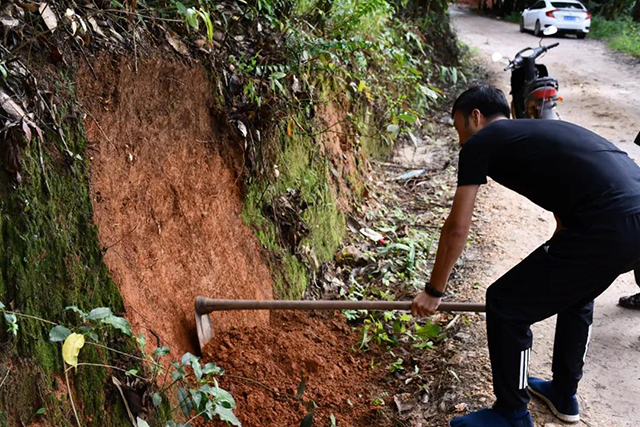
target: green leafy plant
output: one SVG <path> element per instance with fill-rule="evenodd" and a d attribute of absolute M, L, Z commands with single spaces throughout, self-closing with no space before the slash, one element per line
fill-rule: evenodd
<path fill-rule="evenodd" d="M 204 22 L 206 29 L 207 37 L 210 44 L 213 40 L 213 33 L 214 35 L 213 25 L 210 14 L 207 10 L 202 7 L 198 9 L 191 7 L 187 8 L 182 2 L 175 2 L 178 11 L 189 26 L 194 29 L 199 30 L 200 25 L 199 23 L 200 19 Z"/>
<path fill-rule="evenodd" d="M 378 396 L 372 399 L 372 402 L 373 406 L 385 406 L 386 404 L 385 398 L 389 396 L 389 392 L 381 392 Z"/>
<path fill-rule="evenodd" d="M 114 315 L 109 307 L 99 307 L 86 312 L 75 306 L 66 307 L 66 311 L 76 313 L 81 323 L 76 326 L 61 325 L 38 317 L 8 310 L 4 304 L 0 301 L 0 310 L 4 316 L 9 332 L 16 336 L 18 329 L 18 317 L 51 325 L 49 332 L 49 341 L 62 344 L 61 354 L 65 364 L 64 375 L 69 384 L 68 371 L 83 366 L 95 366 L 122 372 L 125 376 L 134 377 L 153 385 L 160 374 L 169 375 L 172 381 L 152 395 L 152 404 L 158 408 L 164 401 L 163 397 L 170 390 L 176 390 L 180 410 L 189 420 L 185 423 L 167 422 L 166 427 L 184 427 L 197 418 L 201 418 L 205 421 L 219 419 L 229 425 L 241 426 L 233 411 L 237 404 L 230 393 L 220 387 L 216 378 L 225 372 L 213 363 L 201 364 L 200 359 L 190 353 L 184 354 L 179 362 L 170 362 L 168 371 L 160 360 L 170 354 L 169 347 L 159 346 L 148 353 L 144 333 L 134 338 L 129 322 L 124 318 Z M 141 364 L 140 366 L 127 369 L 121 367 L 87 362 L 82 362 L 81 351 L 87 344 L 117 353 Z M 128 353 L 109 347 L 101 343 L 112 330 L 134 340 L 142 356 Z M 80 424 L 80 418 L 76 410 L 71 387 L 68 386 L 69 398 L 76 418 Z M 138 427 L 147 425 L 146 421 L 138 419 Z M 142 377 L 146 371 L 151 373 L 151 378 Z M 38 411 L 37 416 L 45 413 Z"/>
<path fill-rule="evenodd" d="M 403 367 L 404 361 L 402 358 L 398 358 L 396 361 L 390 364 L 389 369 L 390 373 L 392 373 L 406 369 Z"/>

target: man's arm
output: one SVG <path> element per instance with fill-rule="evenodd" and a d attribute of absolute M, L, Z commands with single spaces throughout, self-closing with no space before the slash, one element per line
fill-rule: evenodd
<path fill-rule="evenodd" d="M 454 198 L 452 209 L 442 229 L 435 262 L 430 281 L 431 285 L 440 292 L 444 292 L 448 279 L 455 264 L 462 252 L 466 243 L 472 219 L 472 214 L 479 185 L 468 185 L 457 188 Z M 422 291 L 415 298 L 412 305 L 412 314 L 418 316 L 433 315 L 440 303 L 440 298 L 434 297 Z"/>

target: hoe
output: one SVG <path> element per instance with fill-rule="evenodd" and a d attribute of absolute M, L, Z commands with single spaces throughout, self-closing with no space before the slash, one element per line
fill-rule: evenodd
<path fill-rule="evenodd" d="M 195 303 L 195 318 L 200 349 L 202 351 L 205 345 L 214 338 L 214 332 L 209 313 L 216 311 L 243 310 L 364 310 L 379 310 L 386 311 L 395 310 L 410 311 L 412 302 L 408 301 L 351 301 L 329 300 L 305 300 L 299 301 L 277 300 L 240 300 L 214 299 L 198 296 Z M 437 310 L 447 312 L 485 312 L 485 305 L 478 303 L 464 303 L 442 302 Z"/>

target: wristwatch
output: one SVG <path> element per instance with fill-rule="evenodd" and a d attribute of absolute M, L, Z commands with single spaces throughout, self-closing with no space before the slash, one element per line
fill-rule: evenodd
<path fill-rule="evenodd" d="M 438 298 L 442 298 L 444 295 L 444 293 L 437 290 L 428 282 L 426 282 L 425 285 L 424 291 L 429 295 Z"/>

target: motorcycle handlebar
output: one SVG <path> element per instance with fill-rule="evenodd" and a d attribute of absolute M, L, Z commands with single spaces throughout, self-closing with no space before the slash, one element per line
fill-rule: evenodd
<path fill-rule="evenodd" d="M 520 66 L 522 61 L 522 53 L 532 48 L 525 48 L 516 54 L 516 57 L 511 61 L 507 67 L 505 67 L 504 72 Z M 556 43 L 549 45 L 540 47 L 533 50 L 533 54 L 528 57 L 535 59 L 543 53 L 560 45 L 557 41 Z"/>

